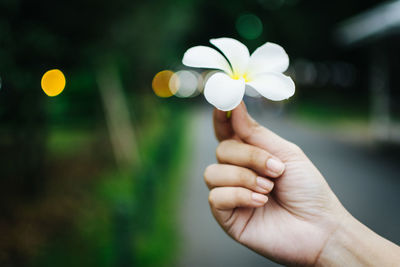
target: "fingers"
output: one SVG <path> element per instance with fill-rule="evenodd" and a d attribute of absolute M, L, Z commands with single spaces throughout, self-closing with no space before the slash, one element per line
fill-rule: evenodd
<path fill-rule="evenodd" d="M 214 109 L 213 116 L 213 121 L 216 138 L 220 141 L 232 138 L 233 134 L 233 128 L 232 130 L 231 120 L 227 117 L 227 113 L 217 109 Z"/>
<path fill-rule="evenodd" d="M 209 202 L 212 209 L 224 210 L 228 210 L 233 209 L 239 207 L 252 207 L 254 208 L 263 206 L 268 201 L 268 197 L 264 195 L 257 193 L 253 192 L 249 189 L 238 187 L 219 187 L 211 190 L 209 194 Z"/>
<path fill-rule="evenodd" d="M 252 119 L 248 113 L 243 101 L 239 106 L 232 111 L 231 123 L 234 133 L 242 140 L 246 143 L 254 145 L 269 151 L 270 152 L 275 155 L 279 155 L 282 150 L 289 150 L 293 149 L 294 145 L 266 128 L 259 125 L 256 121 Z"/>
<path fill-rule="evenodd" d="M 216 152 L 218 161 L 221 163 L 231 164 L 251 169 L 263 176 L 266 176 L 274 178 L 281 176 L 285 169 L 285 165 L 279 160 L 263 149 L 250 145 L 239 142 L 235 140 L 225 140 L 218 145 Z"/>
<path fill-rule="evenodd" d="M 252 119 L 248 113 L 243 101 L 238 107 L 233 110 L 231 118 L 227 118 L 226 113 L 217 109 L 214 110 L 213 117 L 214 128 L 216 137 L 220 141 L 233 138 L 242 140 L 246 143 L 257 146 L 268 151 L 277 156 L 285 155 L 289 152 L 301 152 L 301 149 L 292 143 L 282 138 L 268 129 L 259 125 L 256 121 Z"/>
<path fill-rule="evenodd" d="M 206 168 L 204 174 L 204 178 L 207 185 L 210 190 L 216 187 L 241 187 L 246 188 L 259 193 L 266 194 L 272 191 L 274 183 L 268 179 L 259 176 L 254 172 L 250 170 L 245 168 L 232 165 L 218 164 L 212 164 Z"/>

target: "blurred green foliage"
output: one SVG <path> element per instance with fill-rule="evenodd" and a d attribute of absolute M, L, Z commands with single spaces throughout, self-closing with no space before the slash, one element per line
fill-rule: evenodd
<path fill-rule="evenodd" d="M 194 2 L 180 1 L 92 1 L 0 1 L 0 76 L 2 80 L 0 103 L 0 141 L 2 174 L 0 180 L 0 205 L 3 216 L 0 225 L 0 266 L 133 266 L 151 266 L 167 264 L 174 256 L 175 226 L 173 205 L 181 174 L 187 117 L 183 106 L 177 100 L 156 100 L 151 90 L 151 79 L 155 72 L 178 62 L 183 45 L 183 35 L 189 28 Z M 132 168 L 119 168 L 114 157 L 107 124 L 104 104 L 99 93 L 97 76 L 99 69 L 106 68 L 109 63 L 116 67 L 137 139 L 141 161 Z M 57 97 L 49 98 L 40 89 L 40 78 L 50 68 L 60 68 L 64 73 L 68 82 L 65 91 Z"/>
<path fill-rule="evenodd" d="M 186 145 L 188 141 L 186 131 L 182 126 L 187 124 L 189 117 L 184 113 L 178 111 L 181 105 L 167 105 L 159 103 L 167 111 L 154 118 L 141 144 L 143 164 L 132 172 L 126 170 L 118 172 L 114 169 L 106 170 L 86 196 L 90 200 L 83 203 L 75 222 L 75 226 L 66 233 L 60 233 L 56 240 L 50 242 L 41 250 L 40 255 L 36 260 L 35 266 L 133 266 L 167 266 L 173 262 L 177 245 L 176 240 L 177 212 L 176 208 L 178 192 L 185 163 L 183 157 Z M 75 143 L 77 139 L 73 134 L 70 141 Z M 169 121 L 168 125 L 162 122 Z"/>

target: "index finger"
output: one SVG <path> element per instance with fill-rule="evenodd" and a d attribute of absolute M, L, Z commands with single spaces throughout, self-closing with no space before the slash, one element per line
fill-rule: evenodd
<path fill-rule="evenodd" d="M 231 122 L 231 119 L 227 117 L 227 112 L 222 111 L 217 109 L 214 109 L 213 115 L 213 119 L 214 129 L 216 137 L 219 141 L 222 141 L 226 139 L 230 139 L 233 137 L 234 133 Z"/>

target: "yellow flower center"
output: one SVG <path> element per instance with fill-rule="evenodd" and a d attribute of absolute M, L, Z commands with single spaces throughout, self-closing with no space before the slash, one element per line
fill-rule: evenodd
<path fill-rule="evenodd" d="M 235 73 L 231 75 L 231 78 L 235 80 L 238 80 L 242 78 L 246 81 L 244 82 L 248 82 L 251 80 L 248 78 L 248 74 L 246 73 L 242 75 Z"/>

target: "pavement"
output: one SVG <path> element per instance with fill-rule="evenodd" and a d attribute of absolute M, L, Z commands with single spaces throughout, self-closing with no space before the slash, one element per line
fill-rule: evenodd
<path fill-rule="evenodd" d="M 400 210 L 398 206 L 400 202 L 400 159 L 398 150 L 383 150 L 369 142 L 365 132 L 349 134 L 348 129 L 331 129 L 301 122 L 291 117 L 286 115 L 282 107 L 266 108 L 257 102 L 249 108 L 250 114 L 258 121 L 283 137 L 299 145 L 323 174 L 333 190 L 346 208 L 358 219 L 379 234 L 400 245 Z M 280 266 L 238 244 L 225 234 L 213 218 L 208 205 L 208 190 L 203 181 L 203 173 L 206 166 L 216 162 L 215 151 L 217 144 L 212 127 L 212 107 L 208 105 L 197 106 L 193 114 L 192 127 L 191 158 L 181 195 L 182 206 L 180 210 L 181 248 L 180 258 L 176 260 L 179 266 L 189 266 L 193 267 L 202 266 L 212 267 L 227 266 Z"/>

